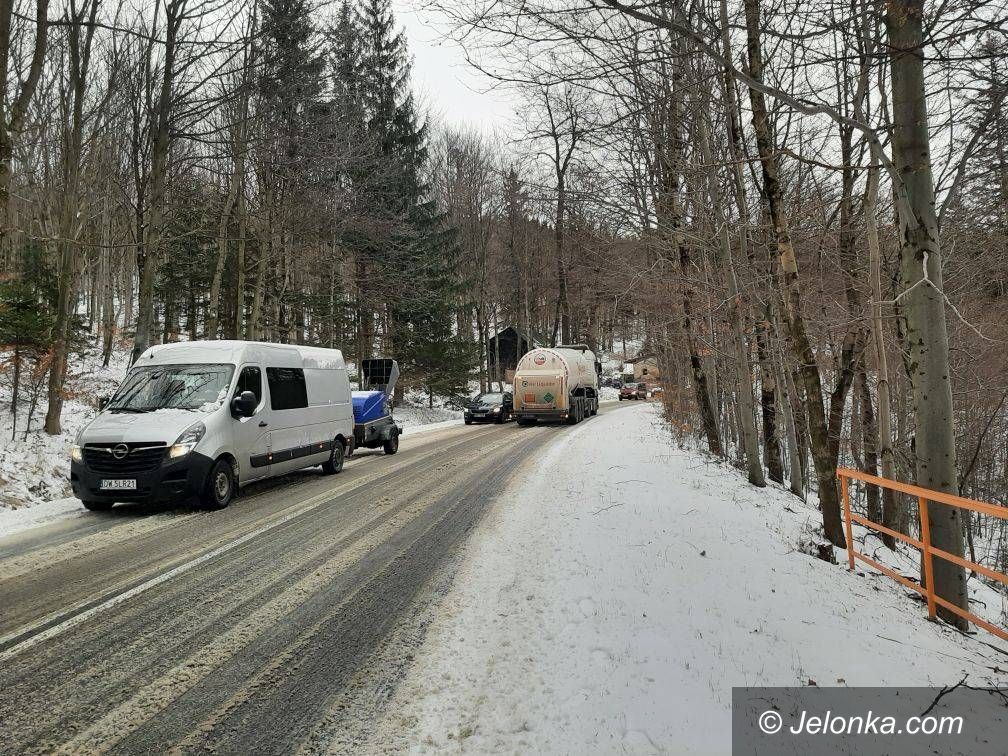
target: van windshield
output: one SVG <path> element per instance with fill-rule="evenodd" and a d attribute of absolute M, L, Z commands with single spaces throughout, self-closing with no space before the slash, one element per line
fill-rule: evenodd
<path fill-rule="evenodd" d="M 206 365 L 164 365 L 136 367 L 130 370 L 125 381 L 105 409 L 111 412 L 130 412 L 139 413 L 171 408 L 195 411 L 211 411 L 218 408 L 225 399 L 235 367 L 228 364 L 210 364 Z"/>
<path fill-rule="evenodd" d="M 477 404 L 498 405 L 503 403 L 503 394 L 499 393 L 485 393 L 476 396 L 472 403 Z"/>

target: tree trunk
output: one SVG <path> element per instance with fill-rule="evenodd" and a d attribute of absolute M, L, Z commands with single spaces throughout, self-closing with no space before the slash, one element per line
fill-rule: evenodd
<path fill-rule="evenodd" d="M 683 314 L 682 325 L 688 348 L 694 390 L 702 424 L 710 452 L 717 456 L 724 456 L 717 420 L 717 415 L 711 397 L 710 389 L 694 333 L 694 319 L 692 313 L 693 288 L 690 278 L 692 274 L 689 247 L 686 241 L 679 239 L 679 256 L 683 290 Z"/>
<path fill-rule="evenodd" d="M 171 0 L 165 5 L 166 19 L 162 79 L 154 115 L 156 126 L 151 152 L 150 189 L 150 199 L 147 216 L 147 229 L 143 236 L 143 256 L 141 262 L 139 294 L 138 298 L 139 310 L 132 357 L 132 363 L 150 346 L 154 317 L 154 288 L 160 257 L 163 237 L 164 211 L 171 132 L 173 91 L 173 82 L 177 49 L 177 35 L 180 27 L 185 0 Z"/>
<path fill-rule="evenodd" d="M 781 407 L 784 420 L 788 452 L 789 488 L 794 495 L 804 500 L 804 462 L 802 454 L 802 447 L 799 441 L 799 431 L 794 409 L 794 391 L 788 378 L 788 374 L 775 348 L 773 364 L 777 379 L 777 385 L 781 388 L 779 406 Z"/>
<path fill-rule="evenodd" d="M 892 480 L 896 479 L 895 460 L 892 439 L 890 382 L 887 355 L 884 341 L 881 280 L 881 256 L 879 235 L 875 211 L 879 180 L 879 169 L 875 165 L 868 172 L 865 202 L 866 239 L 869 253 L 869 266 L 872 291 L 871 333 L 876 357 L 877 391 L 878 400 L 877 449 L 882 477 Z M 882 523 L 889 528 L 904 533 L 908 532 L 907 509 L 900 496 L 890 489 L 882 489 Z M 882 533 L 882 540 L 891 549 L 896 549 L 896 538 Z"/>
<path fill-rule="evenodd" d="M 560 339 L 560 343 L 569 344 L 571 340 L 569 307 L 567 297 L 566 268 L 564 258 L 564 243 L 565 239 L 564 228 L 566 205 L 566 195 L 565 178 L 558 168 L 557 173 L 557 187 L 555 243 L 556 266 L 558 286 L 558 294 L 557 303 Z"/>
<path fill-rule="evenodd" d="M 232 173 L 230 174 L 228 190 L 221 213 L 218 229 L 217 242 L 217 256 L 210 288 L 205 332 L 208 339 L 217 339 L 219 316 L 220 291 L 228 253 L 228 230 L 231 213 L 239 190 L 240 174 L 240 158 L 235 154 Z"/>
<path fill-rule="evenodd" d="M 17 414 L 18 410 L 21 368 L 21 360 L 20 343 L 16 340 L 14 344 L 13 359 L 12 393 L 11 404 L 12 426 L 12 441 L 16 439 L 17 427 Z"/>
<path fill-rule="evenodd" d="M 59 226 L 62 239 L 58 243 L 58 282 L 51 358 L 47 389 L 47 407 L 44 429 L 47 434 L 58 435 L 62 432 L 61 417 L 63 402 L 63 387 L 66 378 L 70 337 L 77 295 L 77 287 L 80 275 L 80 256 L 76 240 L 80 234 L 80 174 L 83 157 L 84 104 L 86 92 L 91 50 L 98 0 L 93 0 L 89 17 L 91 25 L 82 30 L 87 6 L 83 5 L 73 17 L 75 25 L 68 33 L 69 107 L 70 120 L 64 141 L 62 203 Z"/>
<path fill-rule="evenodd" d="M 831 454 L 828 426 L 823 404 L 822 383 L 815 351 L 809 339 L 802 309 L 802 290 L 795 251 L 784 209 L 776 148 L 771 135 L 768 110 L 763 92 L 750 86 L 749 90 L 752 109 L 752 118 L 763 177 L 763 187 L 776 237 L 781 274 L 781 286 L 784 303 L 783 315 L 805 391 L 805 404 L 825 536 L 836 546 L 846 547 L 836 480 L 835 456 Z M 748 53 L 750 76 L 762 82 L 763 71 L 758 0 L 745 0 Z"/>
<path fill-rule="evenodd" d="M 12 20 L 15 8 L 15 0 L 0 0 L 0 254 L 7 254 L 7 230 L 11 225 L 9 215 L 10 193 L 14 140 L 21 132 L 28 109 L 35 92 L 45 64 L 49 25 L 47 16 L 49 0 L 36 0 L 35 24 L 36 34 L 27 76 L 23 81 L 9 69 L 9 63 L 15 57 L 11 49 Z M 11 78 L 19 81 L 20 91 L 8 91 Z"/>
<path fill-rule="evenodd" d="M 917 485 L 950 493 L 958 492 L 956 453 L 942 269 L 930 152 L 924 69 L 923 0 L 889 0 L 885 21 L 888 35 L 892 89 L 892 139 L 893 161 L 901 177 L 907 208 L 900 218 L 901 266 L 913 398 L 916 424 Z M 932 544 L 960 558 L 964 553 L 962 518 L 958 508 L 935 503 L 929 505 Z M 934 561 L 934 591 L 946 601 L 965 610 L 969 606 L 964 568 L 936 557 Z M 964 630 L 969 623 L 945 608 L 939 608 L 940 617 Z"/>
<path fill-rule="evenodd" d="M 765 461 L 769 477 L 773 481 L 783 485 L 784 480 L 782 455 L 780 439 L 776 421 L 778 388 L 770 350 L 768 343 L 771 302 L 767 301 L 765 316 L 757 325 L 756 332 L 757 351 L 760 367 L 760 385 L 761 407 Z"/>
<path fill-rule="evenodd" d="M 748 303 L 742 301 L 734 265 L 731 256 L 731 246 L 727 219 L 719 203 L 715 202 L 716 219 L 723 229 L 721 235 L 729 297 L 729 318 L 731 322 L 738 385 L 739 415 L 750 483 L 763 488 L 766 483 L 759 447 L 759 442 L 752 391 L 752 369 L 746 334 L 747 326 L 752 321 Z M 741 260 L 748 260 L 748 209 L 740 156 L 741 130 L 737 112 L 734 82 L 729 71 L 724 70 L 722 80 L 726 120 L 729 131 L 728 147 L 731 164 L 731 182 L 739 214 L 739 243 Z M 721 0 L 719 5 L 722 25 L 722 48 L 731 60 L 729 31 L 727 21 L 727 0 Z M 708 183 L 711 188 L 712 200 L 715 193 L 713 178 L 713 161 L 707 136 L 706 121 L 702 121 L 703 126 L 702 139 L 706 164 L 712 166 L 708 171 Z"/>
<path fill-rule="evenodd" d="M 233 326 L 234 338 L 239 339 L 244 338 L 245 284 L 246 245 L 247 223 L 247 215 L 243 189 L 240 193 L 238 199 L 238 237 L 236 255 L 236 278 L 234 298 L 234 321 Z"/>

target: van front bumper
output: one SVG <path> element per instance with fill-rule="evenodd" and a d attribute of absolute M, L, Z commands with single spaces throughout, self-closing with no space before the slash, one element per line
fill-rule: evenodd
<path fill-rule="evenodd" d="M 136 473 L 125 473 L 120 476 L 110 473 L 92 471 L 85 463 L 71 460 L 70 481 L 74 496 L 84 501 L 161 503 L 189 499 L 201 493 L 214 460 L 197 452 L 192 452 L 177 460 L 167 459 L 153 470 Z M 136 490 L 101 490 L 101 480 L 136 479 Z"/>

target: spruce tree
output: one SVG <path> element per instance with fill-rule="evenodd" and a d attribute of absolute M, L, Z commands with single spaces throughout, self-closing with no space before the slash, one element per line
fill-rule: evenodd
<path fill-rule="evenodd" d="M 324 157 L 320 148 L 325 138 L 320 132 L 319 104 L 323 93 L 324 56 L 319 54 L 319 40 L 308 0 L 262 0 L 262 43 L 259 88 L 259 114 L 263 129 L 260 163 L 265 169 L 262 202 L 268 209 L 271 232 L 266 246 L 259 251 L 271 259 L 265 270 L 284 276 L 291 259 L 301 255 L 311 240 L 309 236 L 325 191 Z M 298 292 L 283 278 L 284 285 L 263 288 L 276 303 L 277 321 L 272 324 L 274 336 L 282 340 L 302 338 L 298 324 L 302 305 Z"/>
<path fill-rule="evenodd" d="M 453 331 L 456 297 L 451 273 L 459 258 L 455 235 L 434 203 L 428 199 L 428 189 L 422 181 L 427 161 L 427 128 L 418 115 L 410 84 L 410 62 L 403 32 L 396 30 L 390 0 L 364 0 L 356 21 L 361 32 L 360 91 L 369 143 L 373 148 L 365 192 L 380 221 L 358 250 L 383 285 L 375 292 L 385 304 L 393 354 L 403 364 L 405 376 L 411 368 L 426 385 L 436 376 L 455 375 L 437 391 L 452 391 L 463 385 L 473 362 L 465 338 Z"/>

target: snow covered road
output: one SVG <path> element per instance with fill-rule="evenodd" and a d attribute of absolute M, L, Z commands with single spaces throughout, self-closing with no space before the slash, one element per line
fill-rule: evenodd
<path fill-rule="evenodd" d="M 251 486 L 225 511 L 209 512 L 136 505 L 62 519 L 0 539 L 0 719 L 4 724 L 0 752 L 164 752 L 174 745 L 184 751 L 211 749 L 226 753 L 326 751 L 332 743 L 362 735 L 347 717 L 372 717 L 375 689 L 392 691 L 421 636 L 415 616 L 437 596 L 442 577 L 464 537 L 524 460 L 569 431 L 565 428 L 518 428 L 513 423 L 502 426 L 453 427 L 402 438 L 399 454 L 356 453 L 339 476 L 327 477 L 313 469 Z"/>
<path fill-rule="evenodd" d="M 550 446 L 532 470 L 492 507 L 469 543 L 453 586 L 430 623 L 427 639 L 370 744 L 377 750 L 543 753 L 729 753 L 731 748 L 731 687 L 747 685 L 939 685 L 958 682 L 966 672 L 974 684 L 1006 679 L 1003 656 L 990 661 L 991 650 L 926 621 L 924 610 L 883 578 L 859 576 L 797 550 L 818 513 L 781 490 L 754 490 L 736 472 L 673 446 L 653 404 L 604 415 Z"/>
<path fill-rule="evenodd" d="M 989 649 L 926 621 L 924 610 L 885 579 L 854 574 L 802 552 L 818 513 L 781 490 L 754 490 L 733 469 L 674 446 L 654 404 L 623 403 L 575 427 L 449 426 L 406 436 L 396 457 L 361 453 L 334 479 L 310 470 L 252 487 L 228 509 L 217 513 L 130 506 L 65 518 L 0 539 L 0 716 L 6 734 L 0 752 L 123 752 L 320 753 L 455 752 L 576 753 L 729 753 L 732 685 L 896 685 L 999 681 Z"/>

